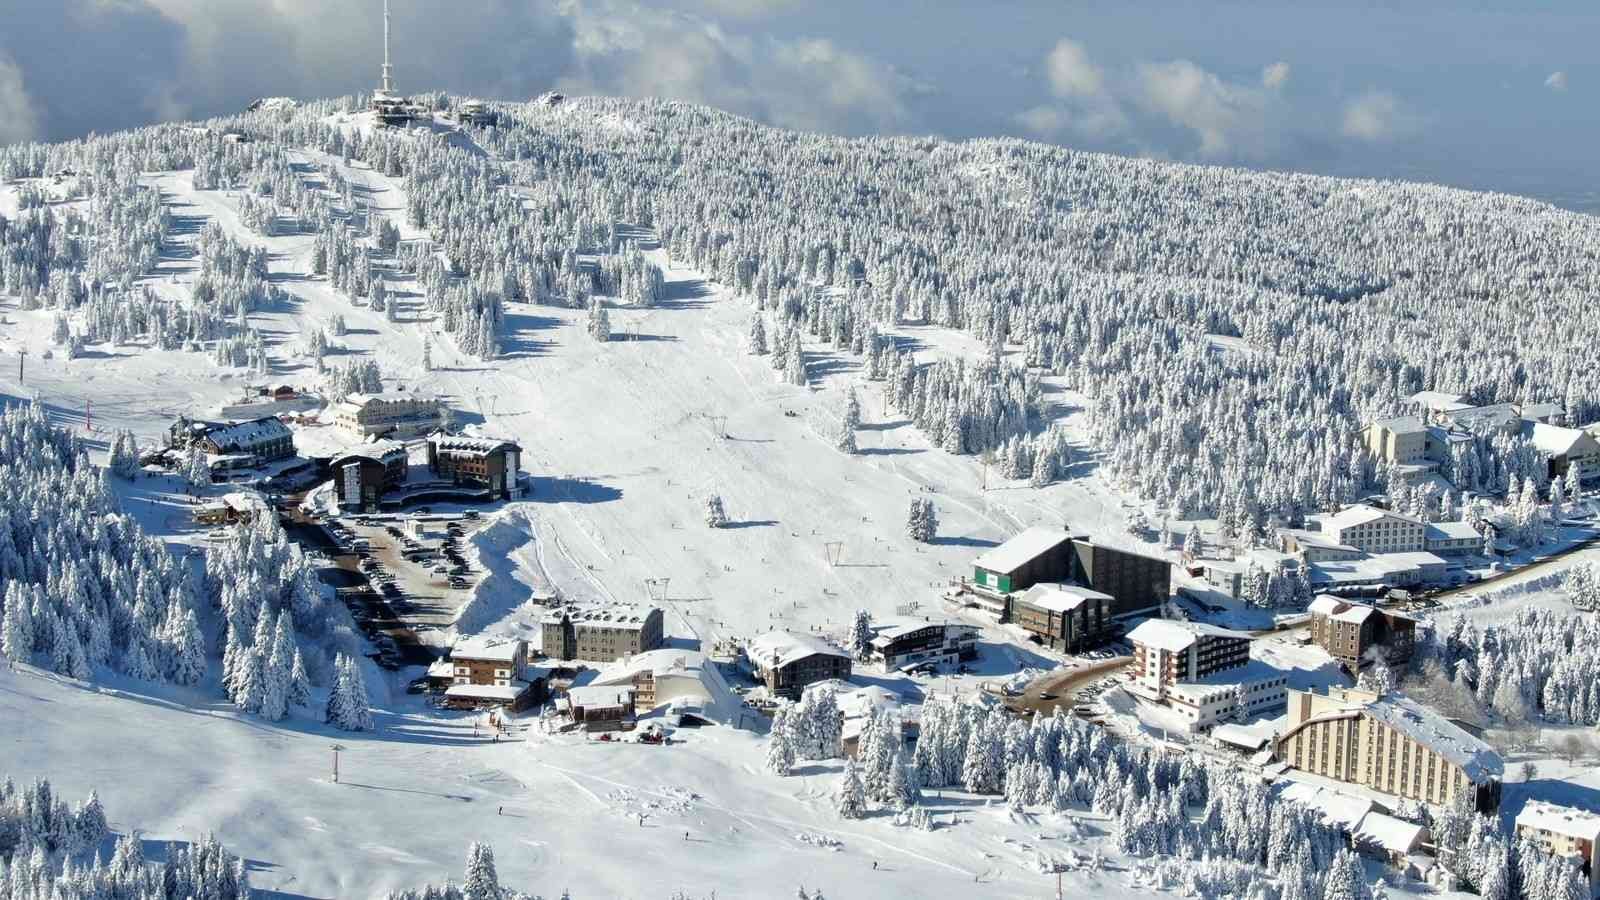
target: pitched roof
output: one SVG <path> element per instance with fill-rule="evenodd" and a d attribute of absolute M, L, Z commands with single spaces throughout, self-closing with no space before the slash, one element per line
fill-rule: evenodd
<path fill-rule="evenodd" d="M 513 701 L 529 688 L 528 682 L 514 681 L 508 685 L 452 684 L 446 690 L 446 698 L 482 699 L 486 700 Z"/>
<path fill-rule="evenodd" d="M 1089 600 L 1115 600 L 1111 595 L 1077 586 L 1054 583 L 1041 583 L 1033 586 L 1016 599 L 1033 607 L 1059 613 L 1065 613 L 1076 609 Z"/>
<path fill-rule="evenodd" d="M 1398 416 L 1375 420 L 1371 425 L 1385 430 L 1400 434 L 1412 434 L 1424 432 L 1426 426 L 1417 416 Z"/>
<path fill-rule="evenodd" d="M 1071 533 L 1063 529 L 1040 526 L 1035 526 L 1024 531 L 978 557 L 973 563 L 974 567 L 1001 574 L 1010 573 L 1072 538 Z"/>
<path fill-rule="evenodd" d="M 568 688 L 567 698 L 571 705 L 577 707 L 605 707 L 629 705 L 632 701 L 634 692 L 631 686 L 592 685 L 588 686 Z"/>
<path fill-rule="evenodd" d="M 502 449 L 521 450 L 515 442 L 505 439 L 482 437 L 432 435 L 427 439 L 439 449 L 486 454 Z"/>
<path fill-rule="evenodd" d="M 207 430 L 206 438 L 212 441 L 220 448 L 236 447 L 249 448 L 265 442 L 279 440 L 292 437 L 292 433 L 281 421 L 274 417 L 266 417 L 259 419 L 220 426 Z"/>
<path fill-rule="evenodd" d="M 1464 521 L 1446 522 L 1429 523 L 1425 532 L 1425 539 L 1430 541 L 1445 540 L 1460 540 L 1464 539 L 1481 540 L 1480 535 L 1472 524 Z"/>
<path fill-rule="evenodd" d="M 1361 818 L 1352 831 L 1352 837 L 1357 841 L 1380 847 L 1387 851 L 1397 853 L 1409 853 L 1426 840 L 1427 830 L 1424 826 L 1401 819 L 1373 810 Z"/>
<path fill-rule="evenodd" d="M 1518 826 L 1525 826 L 1593 842 L 1600 843 L 1600 815 L 1593 812 L 1558 805 L 1537 800 L 1529 800 L 1518 814 L 1515 821 Z"/>
<path fill-rule="evenodd" d="M 963 630 L 975 633 L 982 630 L 976 626 L 961 622 L 943 621 L 932 621 L 924 619 L 891 619 L 874 627 L 874 638 L 870 642 L 875 646 L 883 647 L 902 637 L 931 626 L 943 626 L 948 637 L 951 629 Z"/>
<path fill-rule="evenodd" d="M 1502 776 L 1504 769 L 1503 760 L 1493 748 L 1446 718 L 1411 699 L 1393 691 L 1375 700 L 1366 700 L 1373 695 L 1347 690 L 1343 692 L 1347 710 L 1353 710 L 1392 727 L 1463 769 L 1468 778 L 1476 783 Z M 1330 689 L 1335 701 L 1340 698 Z"/>
<path fill-rule="evenodd" d="M 1523 428 L 1523 435 L 1539 450 L 1552 456 L 1565 456 L 1571 454 L 1583 442 L 1594 443 L 1594 438 L 1582 429 L 1574 429 L 1534 422 L 1525 422 Z"/>
<path fill-rule="evenodd" d="M 1385 518 L 1392 518 L 1420 525 L 1421 520 L 1414 517 L 1364 504 L 1355 504 L 1323 519 L 1325 530 L 1338 530 L 1363 524 Z"/>
<path fill-rule="evenodd" d="M 458 639 L 451 651 L 451 659 L 488 661 L 509 663 L 515 661 L 518 651 L 524 644 L 523 640 L 499 636 L 477 635 Z"/>
<path fill-rule="evenodd" d="M 1147 619 L 1129 633 L 1127 639 L 1131 642 L 1174 652 L 1185 649 L 1195 642 L 1200 636 L 1231 638 L 1249 640 L 1251 636 L 1245 633 L 1198 622 L 1156 619 Z"/>
<path fill-rule="evenodd" d="M 830 642 L 813 634 L 774 630 L 759 635 L 747 644 L 746 655 L 760 667 L 778 666 L 783 667 L 814 655 L 825 655 L 848 658 L 848 653 Z"/>

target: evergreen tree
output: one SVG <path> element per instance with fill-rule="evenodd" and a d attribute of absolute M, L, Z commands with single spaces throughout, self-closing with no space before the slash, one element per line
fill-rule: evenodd
<path fill-rule="evenodd" d="M 850 647 L 853 654 L 857 659 L 865 659 L 871 648 L 871 641 L 873 637 L 873 631 L 870 612 L 865 609 L 858 609 L 854 617 L 851 635 Z"/>
<path fill-rule="evenodd" d="M 502 896 L 497 874 L 492 848 L 482 843 L 475 842 L 469 847 L 465 880 L 462 890 L 463 900 L 499 900 Z"/>
<path fill-rule="evenodd" d="M 720 495 L 713 494 L 707 497 L 705 508 L 705 516 L 707 525 L 712 528 L 723 528 L 729 523 Z"/>
<path fill-rule="evenodd" d="M 793 707 L 784 706 L 778 709 L 774 715 L 769 734 L 768 751 L 765 764 L 768 771 L 781 777 L 787 777 L 791 772 L 795 759 L 794 741 L 790 719 Z"/>
<path fill-rule="evenodd" d="M 768 350 L 764 317 L 759 311 L 752 317 L 749 331 L 747 349 L 751 355 L 765 355 Z"/>
<path fill-rule="evenodd" d="M 867 810 L 865 792 L 854 759 L 846 759 L 843 771 L 835 791 L 834 802 L 836 810 L 842 819 L 859 819 L 865 816 Z"/>
<path fill-rule="evenodd" d="M 608 310 L 601 302 L 599 298 L 592 298 L 589 305 L 587 328 L 589 335 L 598 342 L 608 342 L 611 337 L 611 328 Z"/>

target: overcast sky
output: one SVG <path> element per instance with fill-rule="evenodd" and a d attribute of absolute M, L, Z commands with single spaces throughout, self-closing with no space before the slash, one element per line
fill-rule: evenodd
<path fill-rule="evenodd" d="M 1492 2 L 1488 0 L 1210 0 L 1205 4 L 1151 0 L 691 0 L 392 0 L 397 85 L 406 92 L 439 89 L 500 99 L 525 99 L 545 91 L 671 96 L 710 104 L 783 126 L 848 134 L 891 133 L 1028 137 L 1086 149 L 1266 168 L 1418 179 L 1532 195 L 1586 211 L 1600 211 L 1594 168 L 1600 120 L 1600 1 Z M 0 0 L 0 141 L 65 138 L 168 119 L 227 113 L 262 95 L 331 96 L 371 88 L 381 55 L 381 0 Z"/>

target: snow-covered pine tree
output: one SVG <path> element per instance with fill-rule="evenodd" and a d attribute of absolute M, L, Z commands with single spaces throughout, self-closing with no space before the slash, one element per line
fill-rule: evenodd
<path fill-rule="evenodd" d="M 834 800 L 835 809 L 842 819 L 859 819 L 865 816 L 867 808 L 864 788 L 854 760 L 846 759 L 844 768 L 835 791 Z"/>
<path fill-rule="evenodd" d="M 728 518 L 720 495 L 713 494 L 708 496 L 705 505 L 705 516 L 706 524 L 712 528 L 722 528 L 728 524 Z"/>
<path fill-rule="evenodd" d="M 871 642 L 873 635 L 871 615 L 867 609 L 858 609 L 854 616 L 851 634 L 850 648 L 854 656 L 858 659 L 865 659 L 871 648 Z"/>
<path fill-rule="evenodd" d="M 841 429 L 835 444 L 837 450 L 847 454 L 853 455 L 859 452 L 856 439 L 856 434 L 854 430 L 847 427 Z"/>
<path fill-rule="evenodd" d="M 906 528 L 907 536 L 920 543 L 931 543 L 937 532 L 937 514 L 931 499 L 919 498 L 911 501 Z"/>
<path fill-rule="evenodd" d="M 422 366 L 423 370 L 429 372 L 433 371 L 432 352 L 431 348 L 432 344 L 430 336 L 425 335 L 423 340 L 422 353 Z"/>
<path fill-rule="evenodd" d="M 492 848 L 485 844 L 474 842 L 469 846 L 465 879 L 462 889 L 463 900 L 501 900 L 502 896 Z"/>
<path fill-rule="evenodd" d="M 292 707 L 300 707 L 309 706 L 311 702 L 310 681 L 300 649 L 296 646 L 292 659 L 287 697 L 288 704 Z"/>
<path fill-rule="evenodd" d="M 862 409 L 854 386 L 847 389 L 843 418 L 843 427 L 848 430 L 854 430 L 860 427 L 862 420 Z"/>
<path fill-rule="evenodd" d="M 765 355 L 768 350 L 764 315 L 758 310 L 752 317 L 748 335 L 747 350 L 752 355 Z"/>
<path fill-rule="evenodd" d="M 768 753 L 764 762 L 768 771 L 781 777 L 786 777 L 790 774 L 795 760 L 794 737 L 791 722 L 794 707 L 784 706 L 778 708 L 774 715 L 769 733 Z"/>
<path fill-rule="evenodd" d="M 611 328 L 608 311 L 599 298 L 591 298 L 588 311 L 587 330 L 591 338 L 599 342 L 608 342 L 611 338 Z"/>

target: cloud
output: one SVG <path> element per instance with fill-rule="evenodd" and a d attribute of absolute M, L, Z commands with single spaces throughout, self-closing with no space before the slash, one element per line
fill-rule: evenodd
<path fill-rule="evenodd" d="M 1046 59 L 1046 70 L 1051 88 L 1056 95 L 1062 97 L 1090 97 L 1101 93 L 1104 81 L 1101 71 L 1089 58 L 1083 46 L 1065 37 L 1057 43 Z"/>
<path fill-rule="evenodd" d="M 1556 91 L 1566 91 L 1568 84 L 1568 79 L 1565 71 L 1555 71 L 1544 82 L 1546 87 Z"/>
<path fill-rule="evenodd" d="M 1199 156 L 1215 158 L 1235 155 L 1256 158 L 1266 154 L 1269 128 L 1269 99 L 1263 90 L 1249 85 L 1230 83 L 1190 61 L 1181 59 L 1163 63 L 1141 63 L 1136 68 L 1138 97 L 1143 106 L 1172 124 L 1189 131 L 1199 138 Z"/>
<path fill-rule="evenodd" d="M 1262 86 L 1270 90 L 1278 90 L 1288 81 L 1291 69 L 1288 63 L 1283 61 L 1277 61 L 1263 68 L 1261 78 Z"/>
<path fill-rule="evenodd" d="M 562 8 L 574 28 L 575 60 L 560 84 L 568 92 L 670 97 L 702 103 L 786 127 L 857 134 L 902 131 L 913 121 L 911 101 L 928 93 L 927 86 L 894 68 L 823 38 L 735 34 L 695 16 L 645 7 L 619 0 L 580 3 L 570 0 Z"/>
<path fill-rule="evenodd" d="M 23 82 L 22 73 L 13 61 L 4 54 L 0 54 L 0 145 L 33 140 L 38 136 L 37 120 Z"/>
<path fill-rule="evenodd" d="M 1410 132 L 1416 124 L 1416 120 L 1391 93 L 1377 90 L 1371 90 L 1346 103 L 1342 114 L 1341 134 L 1348 138 L 1369 142 L 1378 142 L 1390 140 Z"/>

